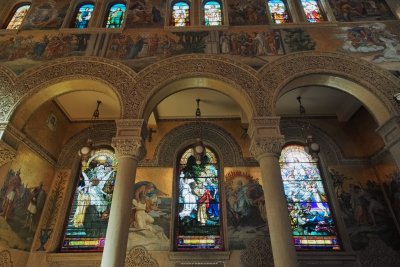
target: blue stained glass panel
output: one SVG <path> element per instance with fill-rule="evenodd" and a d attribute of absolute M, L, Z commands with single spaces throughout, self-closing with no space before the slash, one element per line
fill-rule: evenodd
<path fill-rule="evenodd" d="M 279 24 L 288 23 L 289 21 L 289 17 L 285 4 L 282 0 L 268 0 L 268 7 L 270 11 L 271 18 L 273 22 L 274 23 Z"/>
<path fill-rule="evenodd" d="M 215 1 L 209 1 L 204 4 L 204 22 L 205 26 L 217 26 L 222 25 L 222 15 L 221 6 L 219 2 Z"/>
<path fill-rule="evenodd" d="M 119 28 L 122 26 L 125 12 L 126 10 L 126 6 L 125 4 L 117 3 L 119 4 L 115 4 L 110 7 L 108 17 L 106 23 L 106 28 Z"/>
<path fill-rule="evenodd" d="M 185 2 L 178 2 L 174 4 L 172 10 L 172 20 L 171 22 L 172 26 L 178 26 L 180 27 L 185 26 L 189 26 L 190 24 L 190 17 L 189 12 L 190 8 L 188 4 Z"/>
<path fill-rule="evenodd" d="M 302 5 L 308 22 L 309 22 L 313 23 L 322 21 L 323 19 L 319 5 L 318 1 L 316 0 L 302 0 Z"/>
<path fill-rule="evenodd" d="M 81 6 L 80 6 L 77 13 L 75 20 L 74 27 L 77 28 L 87 28 L 90 20 L 92 16 L 92 14 L 94 10 L 94 5 L 92 4 L 85 4 Z"/>
<path fill-rule="evenodd" d="M 178 196 L 177 225 L 175 237 L 177 250 L 219 250 L 223 249 L 220 212 L 221 208 L 220 203 L 220 195 L 219 172 L 216 158 L 214 154 L 211 150 L 207 149 L 201 160 L 200 164 L 196 163 L 194 152 L 192 148 L 184 152 L 179 162 L 178 187 Z"/>
<path fill-rule="evenodd" d="M 288 204 L 288 208 L 294 242 L 296 249 L 303 250 L 340 250 L 340 246 L 335 225 L 328 202 L 321 176 L 316 162 L 305 151 L 303 146 L 299 145 L 291 145 L 283 148 L 280 159 L 281 171 L 286 200 Z"/>
<path fill-rule="evenodd" d="M 102 251 L 104 247 L 105 239 L 113 192 L 116 172 L 116 161 L 113 153 L 107 150 L 99 150 L 93 157 L 89 159 L 86 165 L 82 166 L 79 176 L 70 213 L 69 214 L 63 241 L 61 247 L 61 252 L 82 251 Z"/>

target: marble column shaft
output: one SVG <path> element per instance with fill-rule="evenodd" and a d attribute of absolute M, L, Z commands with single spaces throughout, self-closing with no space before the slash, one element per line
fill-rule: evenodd
<path fill-rule="evenodd" d="M 280 135 L 279 126 L 279 118 L 259 118 L 252 121 L 249 131 L 252 140 L 250 149 L 252 154 L 259 161 L 262 178 L 262 181 L 265 199 L 267 216 L 271 241 L 274 263 L 275 267 L 298 267 L 296 251 L 294 246 L 286 200 L 282 181 L 278 157 L 284 143 L 284 137 Z"/>
<path fill-rule="evenodd" d="M 142 132 L 141 127 L 132 127 L 130 121 L 124 120 L 117 124 L 117 137 L 113 138 L 112 144 L 115 150 L 118 163 L 117 171 L 109 220 L 107 230 L 105 245 L 102 258 L 101 267 L 121 267 L 125 265 L 125 260 L 130 223 L 133 193 L 133 188 L 137 165 L 139 161 L 145 154 L 143 143 Z"/>

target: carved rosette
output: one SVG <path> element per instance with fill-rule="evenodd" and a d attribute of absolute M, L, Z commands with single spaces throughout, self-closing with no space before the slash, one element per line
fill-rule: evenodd
<path fill-rule="evenodd" d="M 156 260 L 153 258 L 151 256 L 148 252 L 145 247 L 141 246 L 134 246 L 129 252 L 126 257 L 125 262 L 125 267 L 157 267 L 159 266 Z"/>
<path fill-rule="evenodd" d="M 117 158 L 123 158 L 128 157 L 133 158 L 139 161 L 145 157 L 146 151 L 143 140 L 142 138 L 134 137 L 130 138 L 124 137 L 114 137 L 112 140 L 112 146 L 115 150 L 115 155 L 116 153 Z"/>
<path fill-rule="evenodd" d="M 16 155 L 16 151 L 12 148 L 6 144 L 2 142 L 0 142 L 0 166 L 4 165 L 6 163 L 11 161 L 15 159 Z"/>

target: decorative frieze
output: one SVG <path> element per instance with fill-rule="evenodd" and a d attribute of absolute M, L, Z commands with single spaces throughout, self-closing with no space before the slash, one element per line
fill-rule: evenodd
<path fill-rule="evenodd" d="M 151 256 L 144 246 L 134 246 L 129 252 L 126 256 L 125 263 L 125 267 L 157 267 L 159 266 L 157 261 L 153 258 Z"/>
<path fill-rule="evenodd" d="M 16 155 L 16 151 L 8 145 L 1 141 L 0 142 L 0 166 L 4 165 L 6 163 L 11 161 L 15 159 Z"/>

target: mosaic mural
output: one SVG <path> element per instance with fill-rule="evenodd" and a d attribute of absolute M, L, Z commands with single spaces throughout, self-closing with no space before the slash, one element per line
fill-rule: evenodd
<path fill-rule="evenodd" d="M 253 177 L 249 174 L 241 171 L 234 170 L 229 172 L 225 176 L 225 183 L 226 203 L 229 244 L 229 248 L 233 250 L 240 250 L 244 249 L 254 240 L 258 238 L 265 239 L 267 236 L 268 230 L 264 194 L 262 187 L 259 183 L 258 179 Z"/>
<path fill-rule="evenodd" d="M 262 25 L 267 24 L 266 8 L 266 4 L 264 0 L 250 0 L 246 1 L 236 0 L 229 0 L 228 3 L 229 19 L 230 25 L 234 26 L 245 25 Z"/>
<path fill-rule="evenodd" d="M 171 197 L 157 188 L 153 182 L 147 181 L 141 181 L 134 184 L 134 197 L 132 200 L 132 211 L 129 232 L 127 250 L 138 245 L 142 245 L 148 250 L 169 251 L 170 247 L 170 233 Z"/>
<path fill-rule="evenodd" d="M 19 148 L 17 157 L 12 163 L 0 188 L 0 245 L 15 249 L 24 250 L 29 251 L 41 216 L 53 175 L 53 171 L 49 165 L 26 147 L 23 146 Z"/>
<path fill-rule="evenodd" d="M 126 12 L 126 21 L 125 28 L 147 27 L 145 28 L 152 27 L 161 27 L 164 25 L 165 13 L 165 2 L 160 0 L 150 1 L 136 0 L 131 1 L 127 11 Z"/>
<path fill-rule="evenodd" d="M 32 3 L 31 9 L 23 23 L 22 28 L 23 30 L 34 29 L 55 29 L 60 28 L 64 20 L 70 1 L 62 0 L 63 1 L 47 0 L 37 0 Z"/>
<path fill-rule="evenodd" d="M 372 20 L 393 19 L 394 17 L 386 3 L 385 0 L 329 0 L 330 5 L 337 20 L 340 21 L 353 21 Z"/>
<path fill-rule="evenodd" d="M 335 189 L 335 193 L 339 203 L 342 217 L 343 217 L 351 242 L 353 250 L 362 250 L 367 248 L 370 243 L 376 239 L 380 239 L 387 245 L 396 250 L 400 250 L 400 230 L 399 226 L 400 218 L 400 173 L 396 172 L 389 175 L 386 182 L 382 182 L 373 180 L 369 180 L 364 184 L 359 183 L 352 178 L 348 177 L 333 169 L 329 170 Z"/>

